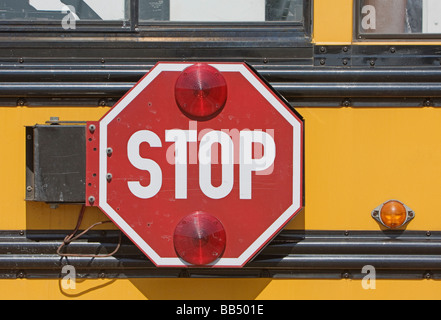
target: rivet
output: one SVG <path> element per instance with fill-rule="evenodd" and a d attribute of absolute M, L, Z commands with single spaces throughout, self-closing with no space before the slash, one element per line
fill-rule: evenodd
<path fill-rule="evenodd" d="M 431 99 L 425 99 L 423 103 L 424 106 L 431 106 L 432 104 L 432 103 Z"/>
<path fill-rule="evenodd" d="M 92 124 L 89 126 L 89 131 L 92 133 L 94 133 L 96 129 L 96 126 Z"/>
<path fill-rule="evenodd" d="M 95 197 L 93 196 L 89 196 L 88 200 L 90 204 L 93 204 L 95 201 Z"/>
<path fill-rule="evenodd" d="M 25 100 L 20 98 L 21 99 L 18 99 L 16 104 L 18 105 L 16 106 L 24 106 L 26 102 L 25 101 Z"/>
<path fill-rule="evenodd" d="M 351 105 L 351 103 L 350 99 L 345 99 L 342 101 L 342 105 L 346 107 L 352 106 Z"/>

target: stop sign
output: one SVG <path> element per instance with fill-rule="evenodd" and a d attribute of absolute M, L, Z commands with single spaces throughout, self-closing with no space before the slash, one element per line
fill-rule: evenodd
<path fill-rule="evenodd" d="M 241 267 L 264 247 L 300 210 L 303 204 L 303 119 L 245 63 L 158 63 L 112 108 L 97 122 L 88 122 L 86 203 L 100 208 L 147 256 L 157 266 L 194 266 Z"/>

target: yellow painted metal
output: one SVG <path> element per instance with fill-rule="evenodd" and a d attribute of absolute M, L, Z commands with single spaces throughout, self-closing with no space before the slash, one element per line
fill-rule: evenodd
<path fill-rule="evenodd" d="M 25 171 L 25 126 L 32 126 L 36 124 L 43 124 L 53 116 L 57 116 L 63 121 L 77 121 L 98 120 L 108 109 L 104 107 L 27 107 L 22 107 L 0 107 L 0 149 L 2 153 L 0 160 L 0 177 L 2 177 L 0 187 L 0 230 L 43 229 L 71 229 L 75 227 L 80 207 L 76 205 L 62 205 L 56 209 L 51 209 L 46 203 L 29 202 L 25 201 L 26 184 Z M 107 220 L 104 214 L 94 208 L 89 208 L 82 225 L 87 226 L 97 221 Z M 102 227 L 109 228 L 108 224 Z"/>
<path fill-rule="evenodd" d="M 306 202 L 305 209 L 288 225 L 288 229 L 327 230 L 379 230 L 380 226 L 371 218 L 370 213 L 376 206 L 389 199 L 399 199 L 415 211 L 417 217 L 407 226 L 407 230 L 441 230 L 441 220 L 437 216 L 441 183 L 441 114 L 441 109 L 429 107 L 421 108 L 305 108 L 297 108 L 305 119 L 305 188 Z M 51 209 L 46 203 L 25 202 L 25 126 L 44 123 L 52 116 L 57 116 L 62 120 L 98 120 L 108 109 L 100 107 L 86 108 L 59 108 L 9 107 L 0 109 L 0 135 L 8 138 L 0 140 L 0 148 L 8 155 L 1 157 L 0 172 L 4 182 L 0 186 L 0 230 L 35 229 L 73 229 L 80 209 L 78 205 L 62 205 L 56 209 Z M 83 226 L 107 219 L 98 209 L 88 207 Z"/>
<path fill-rule="evenodd" d="M 294 229 L 301 229 L 378 230 L 379 226 L 370 216 L 371 211 L 378 205 L 389 199 L 399 199 L 415 211 L 416 217 L 407 226 L 407 230 L 441 230 L 441 220 L 438 216 L 439 193 L 441 189 L 441 128 L 441 109 L 428 107 L 426 108 L 297 108 L 305 119 L 305 168 L 306 200 L 305 210 L 288 227 Z"/>
<path fill-rule="evenodd" d="M 429 300 L 441 297 L 441 287 L 436 280 L 409 280 L 405 281 L 389 280 L 376 280 L 374 289 L 364 289 L 361 280 L 346 279 L 342 280 L 306 280 L 235 279 L 119 279 L 77 280 L 75 289 L 63 289 L 62 280 L 33 280 L 19 279 L 17 280 L 0 280 L 0 300 L 19 299 L 23 300 L 44 299 L 59 300 L 63 299 L 114 300 L 139 300 L 143 299 L 158 300 L 252 300 L 295 300 L 302 299 L 327 300 L 390 299 L 394 300 L 419 299 Z M 167 314 L 174 311 L 167 310 Z"/>
<path fill-rule="evenodd" d="M 314 0 L 313 27 L 313 42 L 317 44 L 351 44 L 353 32 L 352 28 L 353 28 L 353 0 Z"/>

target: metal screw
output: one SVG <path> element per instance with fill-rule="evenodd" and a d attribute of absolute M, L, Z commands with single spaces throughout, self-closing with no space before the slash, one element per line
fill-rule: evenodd
<path fill-rule="evenodd" d="M 104 99 L 100 99 L 98 103 L 99 106 L 106 106 L 106 100 Z"/>
<path fill-rule="evenodd" d="M 33 187 L 31 186 L 27 186 L 26 189 L 29 193 L 30 192 L 33 190 Z"/>
<path fill-rule="evenodd" d="M 342 276 L 344 279 L 348 279 L 350 276 L 349 272 L 344 272 L 342 275 Z"/>
<path fill-rule="evenodd" d="M 18 60 L 19 63 L 24 63 L 24 58 L 20 57 Z"/>
<path fill-rule="evenodd" d="M 23 236 L 24 235 L 24 231 L 22 230 L 20 230 L 19 233 L 20 236 Z"/>
<path fill-rule="evenodd" d="M 342 65 L 347 65 L 348 63 L 348 59 L 343 59 L 342 63 L 344 64 Z"/>
<path fill-rule="evenodd" d="M 101 63 L 105 63 L 105 59 L 103 58 L 101 58 Z"/>
<path fill-rule="evenodd" d="M 349 231 L 345 231 L 344 234 L 345 236 L 349 236 Z"/>
<path fill-rule="evenodd" d="M 391 53 L 395 53 L 396 51 L 395 47 L 391 47 L 390 50 Z"/>
<path fill-rule="evenodd" d="M 378 210 L 374 210 L 372 215 L 375 217 L 378 217 L 379 213 L 379 211 Z"/>
<path fill-rule="evenodd" d="M 268 58 L 264 58 L 263 61 L 265 64 L 268 63 Z"/>
<path fill-rule="evenodd" d="M 373 60 L 371 60 L 370 63 L 371 66 L 375 66 L 375 61 Z"/>
<path fill-rule="evenodd" d="M 95 197 L 93 196 L 89 196 L 88 200 L 90 204 L 93 204 L 95 201 Z"/>
<path fill-rule="evenodd" d="M 112 174 L 111 173 L 107 173 L 106 176 L 107 181 L 111 182 L 110 181 L 112 180 Z"/>
<path fill-rule="evenodd" d="M 22 271 L 21 271 L 17 273 L 17 278 L 23 279 L 25 277 L 25 273 Z"/>
<path fill-rule="evenodd" d="M 111 156 L 113 152 L 113 149 L 109 147 L 109 148 L 106 149 L 106 152 L 108 156 Z"/>
<path fill-rule="evenodd" d="M 426 231 L 426 236 L 431 236 L 431 232 L 430 231 Z"/>
<path fill-rule="evenodd" d="M 324 59 L 320 59 L 320 64 L 323 65 L 325 64 L 326 60 Z"/>
<path fill-rule="evenodd" d="M 343 46 L 343 51 L 346 52 L 348 52 L 348 48 L 346 45 L 344 48 Z"/>
<path fill-rule="evenodd" d="M 25 100 L 23 99 L 18 99 L 16 104 L 18 105 L 16 106 L 24 106 L 25 104 Z"/>
<path fill-rule="evenodd" d="M 424 273 L 424 278 L 427 279 L 431 279 L 432 277 L 432 275 L 430 271 L 428 271 Z"/>
<path fill-rule="evenodd" d="M 325 53 L 326 51 L 326 49 L 323 45 L 321 48 L 320 46 L 320 51 L 321 53 Z"/>
<path fill-rule="evenodd" d="M 349 99 L 345 99 L 344 101 L 343 99 L 342 105 L 346 107 L 349 107 L 351 105 L 351 101 Z"/>
<path fill-rule="evenodd" d="M 432 101 L 429 99 L 425 99 L 423 105 L 426 106 L 431 106 L 432 105 Z"/>
<path fill-rule="evenodd" d="M 96 126 L 92 124 L 89 126 L 89 131 L 92 133 L 94 133 L 96 129 Z"/>

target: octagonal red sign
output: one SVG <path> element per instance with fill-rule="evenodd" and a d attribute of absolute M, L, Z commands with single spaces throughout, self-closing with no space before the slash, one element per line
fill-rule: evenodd
<path fill-rule="evenodd" d="M 303 119 L 245 63 L 158 63 L 113 107 L 97 122 L 88 122 L 86 203 L 99 207 L 147 256 L 156 266 L 192 266 L 239 267 L 244 265 L 272 239 L 300 210 L 303 204 Z"/>

